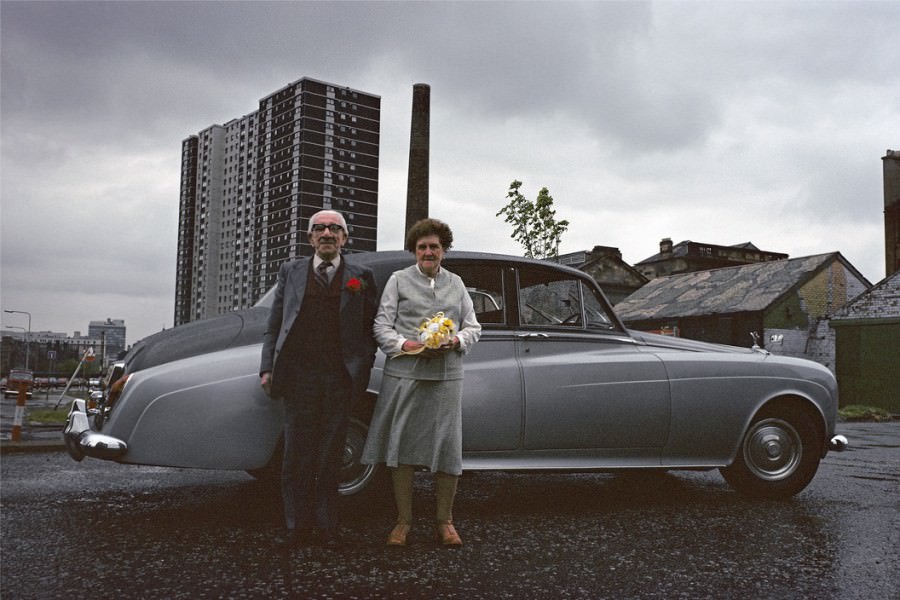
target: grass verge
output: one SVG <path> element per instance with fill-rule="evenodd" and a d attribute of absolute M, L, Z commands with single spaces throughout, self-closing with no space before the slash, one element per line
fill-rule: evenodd
<path fill-rule="evenodd" d="M 41 409 L 28 411 L 28 421 L 47 424 L 52 424 L 56 423 L 61 424 L 65 423 L 69 410 L 69 406 L 66 406 L 59 409 Z"/>
<path fill-rule="evenodd" d="M 849 405 L 839 409 L 839 416 L 846 421 L 869 421 L 880 422 L 889 421 L 893 418 L 890 412 L 882 408 L 862 405 Z"/>

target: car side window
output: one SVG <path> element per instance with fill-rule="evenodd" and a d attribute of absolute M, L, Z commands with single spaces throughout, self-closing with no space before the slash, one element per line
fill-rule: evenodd
<path fill-rule="evenodd" d="M 543 269 L 521 269 L 519 275 L 519 307 L 522 325 L 558 326 L 571 327 L 584 327 L 583 307 L 580 281 L 566 274 Z"/>
<path fill-rule="evenodd" d="M 582 288 L 587 328 L 592 329 L 611 330 L 616 328 L 615 322 L 609 315 L 604 305 L 594 289 L 582 282 Z"/>
<path fill-rule="evenodd" d="M 462 278 L 472 300 L 477 319 L 480 324 L 503 324 L 506 319 L 504 305 L 502 271 L 498 265 L 454 264 L 447 267 Z"/>

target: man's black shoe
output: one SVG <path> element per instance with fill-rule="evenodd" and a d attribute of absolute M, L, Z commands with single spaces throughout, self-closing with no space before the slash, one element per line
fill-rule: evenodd
<path fill-rule="evenodd" d="M 288 529 L 285 534 L 276 537 L 274 541 L 276 547 L 284 549 L 294 548 L 302 546 L 309 545 L 312 541 L 312 531 L 309 529 Z"/>
<path fill-rule="evenodd" d="M 337 530 L 329 529 L 319 529 L 317 532 L 317 539 L 318 545 L 328 549 L 338 549 L 342 546 L 339 534 L 338 534 Z"/>

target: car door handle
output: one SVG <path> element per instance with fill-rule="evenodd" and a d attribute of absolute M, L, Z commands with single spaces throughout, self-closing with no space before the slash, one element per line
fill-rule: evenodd
<path fill-rule="evenodd" d="M 521 338 L 550 338 L 549 334 L 545 333 L 534 333 L 530 332 L 528 333 L 522 333 L 516 334 L 516 337 Z"/>

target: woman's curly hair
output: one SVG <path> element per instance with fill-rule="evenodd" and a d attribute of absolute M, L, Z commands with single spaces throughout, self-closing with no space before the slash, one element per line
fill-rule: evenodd
<path fill-rule="evenodd" d="M 437 235 L 440 241 L 442 247 L 445 251 L 451 248 L 453 240 L 453 235 L 449 226 L 445 223 L 437 219 L 427 218 L 418 221 L 412 226 L 407 234 L 405 242 L 405 249 L 410 252 L 415 253 L 417 243 L 421 238 L 432 235 Z"/>

